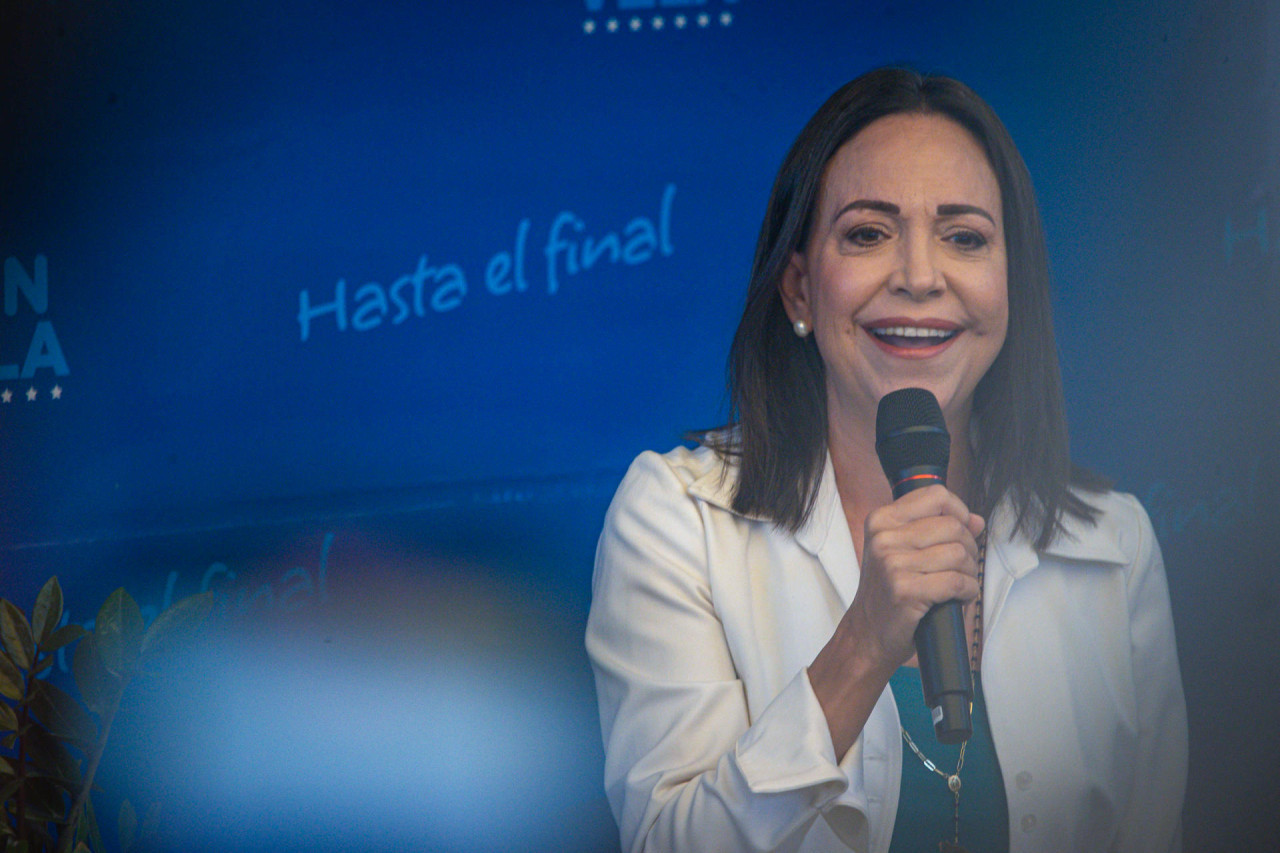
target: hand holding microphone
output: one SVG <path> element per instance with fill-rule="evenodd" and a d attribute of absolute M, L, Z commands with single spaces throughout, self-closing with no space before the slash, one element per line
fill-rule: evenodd
<path fill-rule="evenodd" d="M 930 708 L 940 707 L 942 720 L 934 729 L 945 743 L 968 737 L 971 685 L 961 602 L 976 599 L 979 551 L 976 539 L 985 522 L 944 486 L 950 443 L 937 402 L 928 391 L 909 389 L 906 397 L 886 395 L 880 409 L 877 432 L 887 439 L 877 450 L 896 470 L 890 477 L 896 500 L 871 511 L 865 518 L 858 591 L 832 637 L 809 668 L 810 679 L 831 729 L 837 755 L 843 755 L 862 729 L 891 672 L 917 654 Z M 918 394 L 926 395 L 934 413 L 921 419 L 918 405 L 910 401 Z M 928 616 L 934 611 L 943 613 L 942 631 Z M 944 660 L 946 680 L 939 686 L 939 657 Z M 923 455 L 916 443 L 928 444 Z"/>
<path fill-rule="evenodd" d="M 914 499 L 906 497 L 930 486 L 945 486 L 951 440 L 935 396 L 925 389 L 907 388 L 886 394 L 877 410 L 876 447 L 884 472 L 889 479 L 896 503 L 869 515 L 867 522 L 867 551 L 885 549 L 886 554 L 876 554 L 887 566 L 895 560 L 894 548 L 915 548 L 917 559 L 930 549 L 936 549 L 924 563 L 954 563 L 956 569 L 976 568 L 977 552 L 973 537 L 982 531 L 981 519 L 955 506 L 960 500 L 949 493 Z M 970 714 L 973 695 L 972 678 L 961 598 L 966 592 L 977 593 L 963 575 L 932 573 L 933 577 L 912 578 L 904 573 L 897 583 L 909 585 L 929 584 L 935 596 L 939 587 L 952 591 L 949 600 L 931 605 L 920 620 L 913 634 L 926 705 L 930 708 L 936 734 L 940 743 L 951 744 L 967 740 L 972 733 Z M 951 523 L 921 516 L 893 528 L 885 526 L 901 519 L 893 517 L 904 511 L 911 517 L 913 509 L 946 516 Z"/>

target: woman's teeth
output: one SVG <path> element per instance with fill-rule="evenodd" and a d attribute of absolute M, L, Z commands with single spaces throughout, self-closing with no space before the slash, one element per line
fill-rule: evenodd
<path fill-rule="evenodd" d="M 895 346 L 906 347 L 923 347 L 936 345 L 957 335 L 957 330 L 950 330 L 921 327 L 897 326 L 895 327 L 880 327 L 870 330 L 880 340 Z"/>

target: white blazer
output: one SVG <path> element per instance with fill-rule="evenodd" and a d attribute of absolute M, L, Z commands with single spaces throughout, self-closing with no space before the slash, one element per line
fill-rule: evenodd
<path fill-rule="evenodd" d="M 610 505 L 597 552 L 586 644 L 595 674 L 606 756 L 605 787 L 627 851 L 888 851 L 897 809 L 902 756 L 897 707 L 887 686 L 855 744 L 840 761 L 805 671 L 851 603 L 858 585 L 858 562 L 828 459 L 813 513 L 796 535 L 729 509 L 736 471 L 705 448 L 678 448 L 664 455 L 644 453 L 634 461 Z M 991 519 L 985 574 L 983 684 L 1008 801 L 1011 852 L 1169 851 L 1179 849 L 1187 759 L 1186 715 L 1162 559 L 1148 517 L 1133 496 L 1113 493 L 1088 497 L 1102 512 L 1095 527 L 1065 518 L 1067 532 L 1041 553 L 1013 529 L 1005 506 Z"/>

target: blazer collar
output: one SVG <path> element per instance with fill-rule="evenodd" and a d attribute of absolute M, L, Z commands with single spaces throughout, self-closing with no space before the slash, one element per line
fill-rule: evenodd
<path fill-rule="evenodd" d="M 794 537 L 798 545 L 815 556 L 846 608 L 850 605 L 856 592 L 860 575 L 860 567 L 852 537 L 838 492 L 831 457 L 827 454 L 817 494 L 811 513 Z"/>
<path fill-rule="evenodd" d="M 805 522 L 793 536 L 797 544 L 817 558 L 845 605 L 850 605 L 857 588 L 858 568 L 856 553 L 837 489 L 832 462 L 828 452 L 825 462 L 813 508 Z M 715 465 L 692 482 L 688 489 L 691 495 L 740 516 L 771 523 L 762 516 L 740 513 L 732 508 L 733 491 L 737 481 L 737 464 Z"/>
<path fill-rule="evenodd" d="M 816 554 L 822 549 L 831 527 L 832 511 L 840 508 L 840 502 L 829 452 L 826 456 L 817 496 L 813 509 L 805 523 L 795 535 L 797 542 L 809 552 Z M 689 494 L 739 516 L 763 521 L 768 519 L 759 515 L 739 512 L 732 507 L 733 493 L 737 483 L 739 469 L 736 461 L 731 460 L 727 463 L 708 466 L 688 487 Z"/>
<path fill-rule="evenodd" d="M 731 457 L 724 461 L 710 449 L 699 448 L 698 453 L 706 453 L 708 458 L 715 463 L 704 465 L 702 473 L 696 476 L 687 488 L 688 493 L 692 496 L 735 514 L 742 515 L 732 508 L 733 493 L 738 477 L 738 463 Z"/>
<path fill-rule="evenodd" d="M 1014 583 L 1036 569 L 1047 558 L 1064 565 L 1127 565 L 1129 559 L 1119 545 L 1119 538 L 1111 528 L 1114 523 L 1109 516 L 1100 517 L 1095 527 L 1069 514 L 1062 517 L 1062 530 L 1043 551 L 1037 551 L 1029 538 L 1013 528 L 1017 516 L 1006 499 L 999 504 L 990 519 L 983 594 L 985 631 L 991 637 L 998 622 L 1010 589 Z"/>
<path fill-rule="evenodd" d="M 1125 565 L 1130 560 L 1119 544 L 1117 535 L 1108 535 L 1110 526 L 1106 517 L 1100 518 L 1096 526 L 1064 513 L 1062 520 L 1062 531 L 1041 551 L 1037 551 L 1031 541 L 1022 533 L 1014 529 L 1016 514 L 1006 499 L 998 505 L 989 522 L 989 536 L 1001 558 L 1002 568 L 1015 578 L 1021 578 L 1040 564 L 1042 555 L 1071 562 Z"/>

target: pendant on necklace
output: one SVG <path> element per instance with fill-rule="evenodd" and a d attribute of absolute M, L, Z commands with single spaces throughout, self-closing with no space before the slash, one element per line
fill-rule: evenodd
<path fill-rule="evenodd" d="M 947 782 L 948 789 L 953 793 L 959 792 L 961 785 L 961 781 L 958 775 L 953 774 L 948 777 Z"/>
<path fill-rule="evenodd" d="M 968 853 L 967 849 L 957 844 L 950 842 L 943 841 L 939 843 L 939 853 Z"/>

